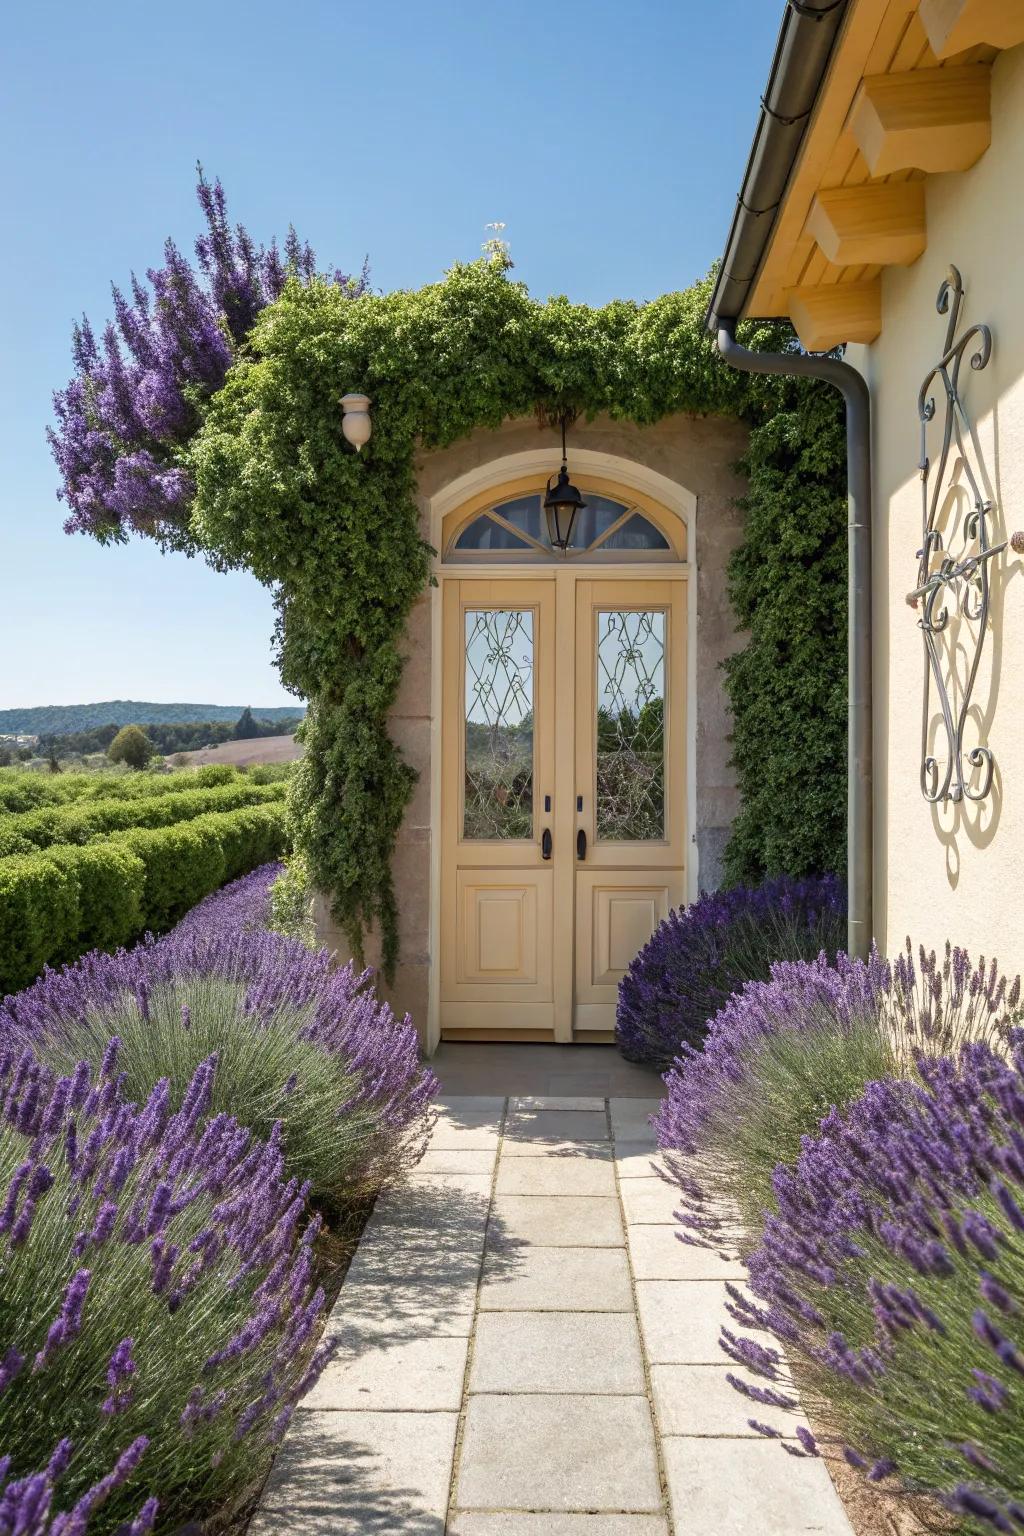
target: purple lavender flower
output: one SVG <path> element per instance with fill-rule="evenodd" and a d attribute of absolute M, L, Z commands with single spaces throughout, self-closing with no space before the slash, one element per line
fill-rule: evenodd
<path fill-rule="evenodd" d="M 797 880 L 779 876 L 755 887 L 740 887 L 701 896 L 693 905 L 671 912 L 633 962 L 619 986 L 616 1032 L 619 1048 L 628 1059 L 667 1069 L 684 1045 L 700 1048 L 713 1015 L 748 981 L 766 979 L 772 962 L 785 958 L 813 960 L 822 950 L 833 957 L 845 940 L 845 893 L 835 876 Z"/>
<path fill-rule="evenodd" d="M 107 1369 L 106 1378 L 110 1391 L 102 1406 L 102 1411 L 106 1414 L 111 1415 L 123 1411 L 131 1401 L 133 1390 L 132 1378 L 137 1370 L 133 1354 L 133 1341 L 131 1337 L 126 1337 L 120 1342 L 112 1355 Z"/>
<path fill-rule="evenodd" d="M 51 1322 L 43 1348 L 36 1355 L 33 1367 L 34 1373 L 44 1370 L 57 1350 L 75 1338 L 81 1329 L 83 1308 L 92 1273 L 87 1269 L 78 1269 L 68 1285 L 57 1317 Z"/>
<path fill-rule="evenodd" d="M 780 962 L 772 965 L 767 981 L 750 981 L 711 1019 L 702 1050 L 683 1043 L 677 1061 L 665 1077 L 668 1091 L 654 1123 L 661 1146 L 691 1156 L 704 1148 L 707 1128 L 721 1119 L 728 1120 L 737 1084 L 749 1074 L 760 1043 L 784 1032 L 826 1028 L 842 1034 L 877 1015 L 881 999 L 891 984 L 889 969 L 876 955 L 867 963 L 839 954 L 831 966 L 824 955 L 812 961 Z"/>
<path fill-rule="evenodd" d="M 877 1482 L 899 1470 L 912 1486 L 1000 1529 L 1014 1529 L 1009 1510 L 1024 1483 L 1024 1460 L 1015 1420 L 1020 1379 L 1024 1374 L 1024 1304 L 1016 1222 L 1000 1193 L 1006 1150 L 1016 1148 L 1024 1077 L 1024 1034 L 1012 1031 L 1002 1048 L 967 1040 L 955 1057 L 919 1055 L 913 1078 L 872 1082 L 847 1110 L 826 1115 L 817 1134 L 805 1134 L 796 1164 L 775 1170 L 776 1210 L 765 1219 L 762 1241 L 748 1261 L 749 1279 L 761 1321 L 785 1339 L 788 1359 L 804 1363 L 823 1403 L 840 1403 L 850 1442 L 846 1460 Z M 971 967 L 961 956 L 955 966 L 965 994 L 999 1002 L 1005 991 L 986 966 Z M 701 1112 L 675 1096 L 671 1111 L 699 1137 Z M 748 1362 L 755 1358 L 725 1329 L 722 1347 Z M 934 975 L 932 956 L 918 957 L 913 974 Z M 936 1008 L 932 1027 L 945 1028 Z M 900 985 L 909 985 L 910 959 Z"/>
<path fill-rule="evenodd" d="M 206 1073 L 199 1069 L 187 1112 L 159 1093 L 140 1108 L 117 1097 L 120 1078 L 88 1080 L 77 1104 L 63 1081 L 18 1051 L 0 1050 L 0 1158 L 19 1169 L 22 1212 L 31 1196 L 47 1244 L 8 1244 L 0 1275 L 0 1307 L 16 1329 L 0 1364 L 6 1455 L 0 1459 L 0 1531 L 82 1536 L 97 1526 L 143 1534 L 160 1514 L 171 1530 L 221 1507 L 251 1484 L 298 1395 L 315 1381 L 323 1356 L 314 1343 L 326 1309 L 303 1237 L 306 1192 L 284 1174 L 281 1142 L 259 1143 L 228 1115 L 205 1115 Z M 160 1306 L 143 1283 L 149 1255 L 143 1227 L 159 1214 L 161 1251 L 171 1259 L 197 1244 L 200 1266 L 209 1250 L 216 1260 Z M 219 1355 L 196 1425 L 186 1435 L 188 1392 L 210 1350 Z M 91 1245 L 88 1269 L 75 1258 L 81 1233 L 103 1236 Z M 40 1425 L 74 1431 L 42 1445 Z M 117 1204 L 106 1197 L 115 1167 L 123 1189 Z M 208 1476 L 212 1457 L 218 1457 L 217 1478 Z M 81 1140 L 66 1134 L 73 1118 Z M 111 1454 L 111 1428 L 121 1430 Z"/>
<path fill-rule="evenodd" d="M 155 1034 L 151 1016 L 159 998 L 175 998 L 165 1027 L 183 1032 L 201 1056 L 203 1035 L 196 1007 L 214 978 L 237 998 L 237 1007 L 218 1024 L 217 1045 L 228 1048 L 227 1030 L 246 1039 L 273 1031 L 283 1040 L 279 1081 L 263 1080 L 252 1106 L 264 1119 L 249 1121 L 261 1135 L 306 1149 L 295 1170 L 316 1179 L 317 1191 L 338 1199 L 379 1186 L 417 1156 L 437 1081 L 420 1063 L 418 1037 L 409 1017 L 399 1020 L 373 994 L 369 973 L 334 966 L 327 950 L 312 951 L 263 927 L 268 888 L 280 867 L 267 865 L 202 901 L 166 938 L 111 955 L 92 953 L 60 971 L 48 971 L 32 986 L 0 1004 L 0 1038 L 13 1049 L 32 1048 L 56 1061 L 69 1061 L 88 1049 L 103 1057 L 103 1077 L 113 1085 L 131 1065 L 117 1031 L 124 1029 L 124 1008 L 134 1006 L 147 1021 L 144 1060 L 149 1073 Z M 222 1077 L 215 1053 L 200 1064 L 181 1102 L 180 1127 L 193 1127 L 213 1108 L 245 1113 L 238 1082 Z M 306 1100 L 305 1075 L 296 1072 L 297 1047 L 330 1067 L 336 1097 Z M 147 1206 L 131 1217 L 144 1237 L 158 1234 L 170 1213 L 168 1185 L 158 1183 L 149 1193 Z M 144 1146 L 164 1108 L 168 1084 L 156 1085 L 139 1126 L 138 1145 Z M 116 1198 L 137 1150 L 133 1146 L 105 1165 L 109 1197 Z M 95 1124 L 85 1145 L 76 1139 L 76 1157 L 89 1172 L 103 1142 Z M 19 1088 L 20 1114 L 38 1071 L 25 1068 Z M 133 1084 L 133 1097 L 149 1091 L 150 1076 Z"/>
<path fill-rule="evenodd" d="M 223 383 L 238 346 L 244 341 L 260 311 L 279 297 L 289 276 L 308 284 L 318 274 L 313 252 L 290 234 L 283 263 L 275 245 L 266 250 L 256 246 L 243 227 L 229 225 L 221 182 L 209 183 L 199 167 L 197 193 L 207 230 L 196 242 L 198 274 L 170 239 L 164 246 L 164 266 L 147 270 L 148 289 L 132 275 L 130 298 L 113 288 L 114 322 L 106 325 L 99 343 L 87 319 L 73 329 L 72 350 L 76 376 L 54 396 L 56 426 L 47 435 L 63 483 L 59 493 L 70 509 L 65 531 L 89 533 L 103 541 L 123 540 L 131 530 L 152 536 L 172 547 L 191 548 L 187 519 L 194 487 L 177 458 L 200 424 L 204 404 Z M 366 289 L 366 270 L 355 280 L 336 272 L 326 276 L 354 296 Z"/>

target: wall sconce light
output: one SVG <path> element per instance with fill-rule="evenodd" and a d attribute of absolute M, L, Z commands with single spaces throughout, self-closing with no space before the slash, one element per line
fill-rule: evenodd
<path fill-rule="evenodd" d="M 369 411 L 370 397 L 359 393 L 350 393 L 342 397 L 341 402 L 343 411 L 342 430 L 345 440 L 354 447 L 357 452 L 370 440 L 372 426 Z"/>

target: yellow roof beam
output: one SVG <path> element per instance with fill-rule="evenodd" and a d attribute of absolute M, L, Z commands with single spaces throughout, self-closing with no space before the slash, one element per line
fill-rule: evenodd
<path fill-rule="evenodd" d="M 987 63 L 868 76 L 864 79 L 852 110 L 850 128 L 873 178 L 913 168 L 929 174 L 964 170 L 975 164 L 991 143 L 991 70 Z"/>
<path fill-rule="evenodd" d="M 815 240 L 828 261 L 836 266 L 911 265 L 925 251 L 927 240 L 923 181 L 918 180 L 899 183 L 880 183 L 820 190 L 813 200 L 805 229 Z"/>
<path fill-rule="evenodd" d="M 789 316 L 805 350 L 816 352 L 827 351 L 842 343 L 872 343 L 881 332 L 881 281 L 877 278 L 871 281 L 791 288 L 787 293 Z"/>
<path fill-rule="evenodd" d="M 1024 41 L 1024 0 L 920 0 L 919 15 L 932 50 L 938 59 L 944 59 L 979 45 L 986 45 L 1000 49 L 1010 48 Z"/>

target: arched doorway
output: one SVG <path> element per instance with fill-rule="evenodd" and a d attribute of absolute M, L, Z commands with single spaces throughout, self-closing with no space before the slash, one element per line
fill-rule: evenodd
<path fill-rule="evenodd" d="M 689 808 L 687 521 L 645 489 L 574 463 L 572 472 L 588 503 L 564 556 L 549 547 L 542 507 L 544 476 L 537 471 L 496 482 L 460 498 L 438 520 L 440 720 L 436 914 L 437 1022 L 442 1038 L 605 1039 L 613 1027 L 617 984 L 626 966 L 661 918 L 687 895 Z"/>

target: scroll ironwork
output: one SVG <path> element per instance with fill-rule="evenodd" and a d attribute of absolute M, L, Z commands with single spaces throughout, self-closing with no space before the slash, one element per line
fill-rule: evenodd
<path fill-rule="evenodd" d="M 962 276 L 952 265 L 938 293 L 937 311 L 947 317 L 943 355 L 923 379 L 918 398 L 923 541 L 919 552 L 917 587 L 906 598 L 920 614 L 918 621 L 925 643 L 920 789 L 928 803 L 983 801 L 991 791 L 995 760 L 988 744 L 982 741 L 965 748 L 965 737 L 989 621 L 992 559 L 1008 547 L 1006 541 L 991 543 L 993 502 L 983 492 L 972 427 L 961 392 L 960 374 L 966 356 L 973 371 L 983 370 L 991 359 L 992 331 L 982 323 L 967 327 L 958 337 L 964 295 Z M 959 536 L 962 541 L 955 554 L 947 545 L 941 526 L 952 456 L 969 504 L 962 518 L 955 513 L 949 533 L 951 544 Z M 966 667 L 961 680 L 956 671 L 955 648 L 946 647 L 945 640 L 953 613 L 966 620 L 972 632 L 966 640 Z M 945 766 L 929 746 L 933 691 L 942 716 Z M 936 394 L 943 402 L 941 445 L 933 461 L 928 452 L 930 426 L 937 418 Z M 944 650 L 953 649 L 944 666 Z"/>

